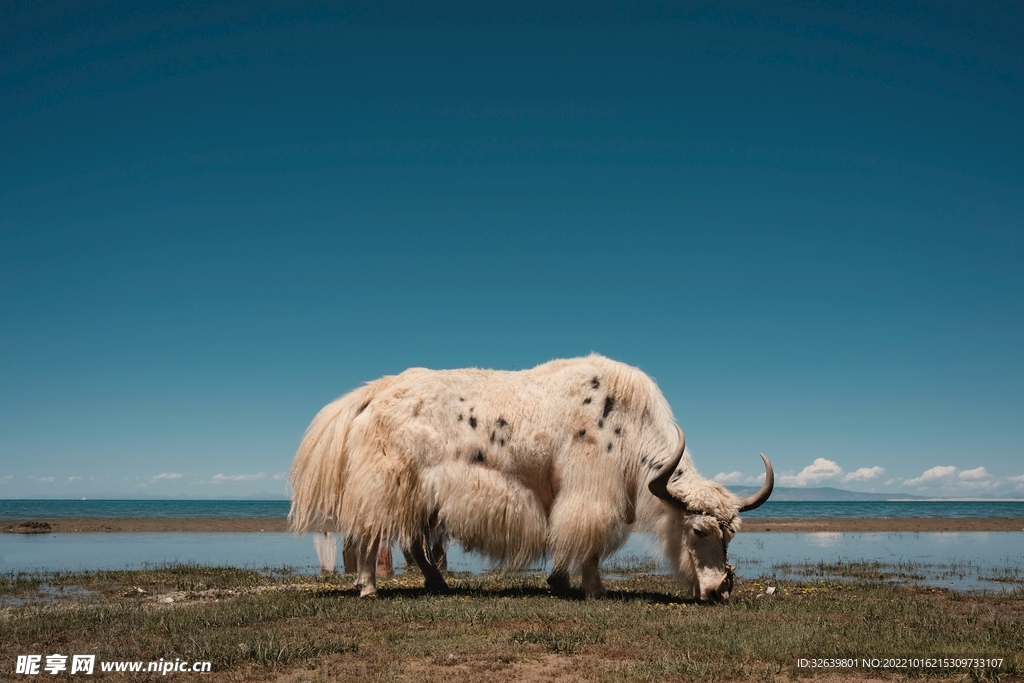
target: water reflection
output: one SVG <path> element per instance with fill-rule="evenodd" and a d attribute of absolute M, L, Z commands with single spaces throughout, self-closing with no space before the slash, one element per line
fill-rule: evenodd
<path fill-rule="evenodd" d="M 831 563 L 870 562 L 930 565 L 934 570 L 926 573 L 926 583 L 968 589 L 996 589 L 1020 585 L 1015 581 L 991 581 L 991 577 L 1020 578 L 1024 570 L 1024 533 L 942 532 L 917 533 L 741 533 L 730 544 L 730 557 L 741 577 L 786 576 L 790 565 L 801 563 L 827 565 Z M 191 563 L 259 569 L 289 566 L 301 572 L 316 573 L 320 568 L 311 536 L 297 537 L 287 533 L 80 533 L 35 535 L 0 534 L 0 573 L 71 570 L 136 569 L 172 563 Z M 622 550 L 603 564 L 612 572 L 631 567 L 642 567 L 644 571 L 669 572 L 668 568 L 655 540 L 646 534 L 634 534 Z M 490 567 L 484 559 L 453 546 L 449 552 L 449 570 L 479 572 Z M 545 572 L 549 567 L 541 562 L 534 569 Z M 402 553 L 395 553 L 398 562 Z"/>
<path fill-rule="evenodd" d="M 730 556 L 741 576 L 775 575 L 784 578 L 796 578 L 801 575 L 792 570 L 795 565 L 815 565 L 828 575 L 830 566 L 854 563 L 872 563 L 893 566 L 923 577 L 920 583 L 962 590 L 1008 590 L 1020 586 L 1024 577 L 1024 533 L 953 532 L 899 533 L 897 532 L 812 534 L 790 533 L 739 534 L 730 546 Z M 841 578 L 844 572 L 840 566 L 832 575 Z"/>
<path fill-rule="evenodd" d="M 843 540 L 843 534 L 839 532 L 812 532 L 807 534 L 807 541 L 809 545 L 819 547 L 826 547 L 835 546 L 841 544 Z"/>

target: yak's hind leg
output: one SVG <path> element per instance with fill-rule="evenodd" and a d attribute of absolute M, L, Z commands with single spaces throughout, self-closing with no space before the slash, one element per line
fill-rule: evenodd
<path fill-rule="evenodd" d="M 335 573 L 336 565 L 336 552 L 337 546 L 336 541 L 330 532 L 325 532 L 314 534 L 314 546 L 317 554 L 321 569 L 320 571 L 321 575 L 329 575 Z"/>
<path fill-rule="evenodd" d="M 443 576 L 433 561 L 436 555 L 431 551 L 431 558 L 428 560 L 425 549 L 429 542 L 429 538 L 425 537 L 412 545 L 409 552 L 425 579 L 425 587 L 428 592 L 448 592 L 449 588 Z"/>
<path fill-rule="evenodd" d="M 445 546 L 445 541 L 443 535 L 438 535 L 438 537 L 434 540 L 430 550 L 430 559 L 432 563 L 438 570 L 443 571 L 447 570 L 447 558 Z M 430 543 L 429 538 L 427 543 Z"/>
<path fill-rule="evenodd" d="M 357 575 L 356 586 L 360 588 L 360 597 L 375 597 L 377 593 L 376 582 L 377 554 L 380 543 L 380 536 L 375 536 L 368 542 L 360 540 L 357 550 Z"/>
<path fill-rule="evenodd" d="M 582 588 L 587 598 L 600 598 L 606 596 L 606 590 L 601 579 L 599 571 L 599 564 L 600 556 L 594 555 L 582 563 L 581 571 L 582 575 Z"/>

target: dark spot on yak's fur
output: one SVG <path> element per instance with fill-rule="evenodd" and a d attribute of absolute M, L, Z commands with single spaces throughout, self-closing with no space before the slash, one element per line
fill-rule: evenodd
<path fill-rule="evenodd" d="M 615 401 L 614 397 L 609 396 L 605 398 L 602 417 L 607 417 L 613 410 Z"/>
<path fill-rule="evenodd" d="M 607 447 L 607 451 L 610 452 L 612 451 L 613 447 L 613 446 L 612 442 L 608 442 Z"/>
<path fill-rule="evenodd" d="M 477 420 L 474 416 L 470 416 L 469 419 L 469 423 L 471 427 L 471 428 L 475 429 L 477 426 Z"/>
<path fill-rule="evenodd" d="M 496 425 L 500 428 L 505 428 L 508 424 L 508 423 L 504 418 L 500 417 L 496 420 Z"/>
<path fill-rule="evenodd" d="M 458 421 L 462 421 L 464 416 L 462 415 L 464 414 L 459 414 L 458 417 Z"/>
<path fill-rule="evenodd" d="M 499 440 L 499 445 L 502 447 L 504 447 L 506 442 L 504 438 L 500 439 Z"/>
<path fill-rule="evenodd" d="M 485 457 L 482 451 L 478 450 L 474 454 L 471 458 L 472 462 L 484 462 Z"/>
<path fill-rule="evenodd" d="M 600 383 L 598 377 L 594 376 L 591 380 L 591 388 L 596 389 L 600 388 Z"/>
<path fill-rule="evenodd" d="M 603 419 L 600 419 L 598 422 L 598 427 L 599 429 L 603 429 L 604 423 Z"/>
<path fill-rule="evenodd" d="M 641 459 L 641 460 L 643 464 L 647 464 L 648 463 L 648 459 L 646 455 L 643 455 Z"/>
<path fill-rule="evenodd" d="M 586 431 L 585 429 L 581 429 L 577 434 L 577 436 L 581 438 L 586 436 Z"/>
<path fill-rule="evenodd" d="M 493 443 L 495 442 L 496 438 L 496 432 L 494 431 L 492 431 L 490 435 L 490 442 Z"/>
<path fill-rule="evenodd" d="M 464 402 L 464 397 L 459 397 L 459 399 L 457 399 L 461 402 Z"/>
<path fill-rule="evenodd" d="M 617 427 L 616 429 L 615 427 L 614 433 L 617 435 L 621 435 L 622 429 L 621 427 Z"/>
<path fill-rule="evenodd" d="M 592 398 L 590 397 L 588 397 L 583 400 L 583 404 L 589 404 L 592 402 Z"/>
<path fill-rule="evenodd" d="M 681 471 L 676 471 L 671 478 L 672 481 L 676 481 L 681 477 L 682 473 Z"/>

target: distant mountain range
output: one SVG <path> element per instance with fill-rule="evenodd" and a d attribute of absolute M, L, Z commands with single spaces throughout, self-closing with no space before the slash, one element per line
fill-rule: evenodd
<path fill-rule="evenodd" d="M 831 502 L 854 501 L 899 501 L 928 500 L 930 497 L 899 493 L 872 493 L 851 491 L 830 487 L 804 488 L 775 486 L 770 500 L 780 502 Z M 751 486 L 727 487 L 738 495 L 744 497 L 749 496 L 757 492 L 759 487 Z"/>

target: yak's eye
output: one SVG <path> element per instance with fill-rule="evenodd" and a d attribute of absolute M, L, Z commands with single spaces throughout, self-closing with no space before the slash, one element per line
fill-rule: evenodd
<path fill-rule="evenodd" d="M 703 530 L 698 528 L 693 528 L 693 532 L 696 537 L 701 538 L 705 537 L 708 533 Z"/>

